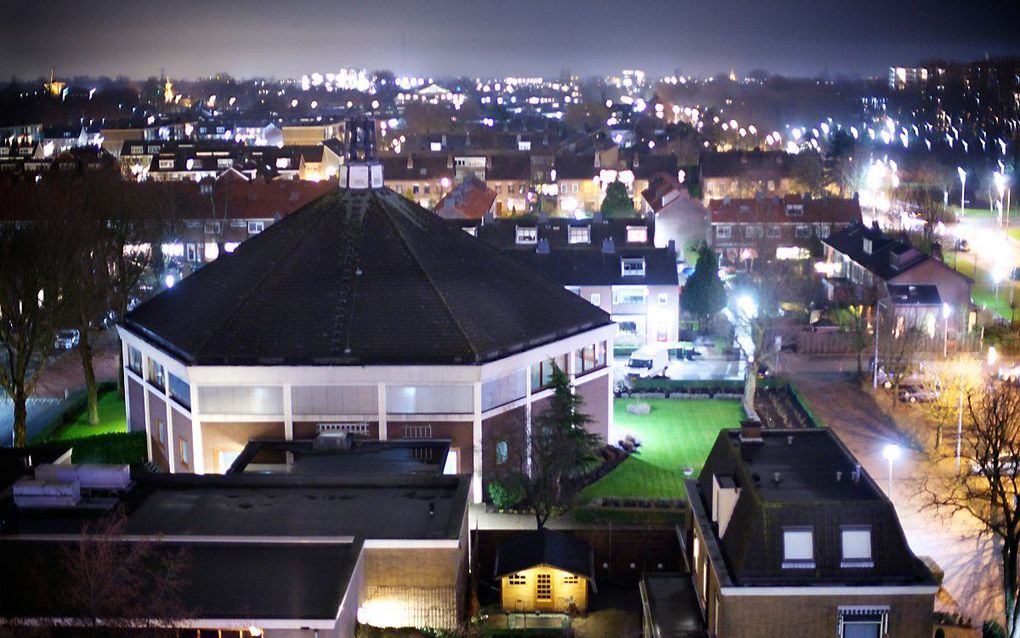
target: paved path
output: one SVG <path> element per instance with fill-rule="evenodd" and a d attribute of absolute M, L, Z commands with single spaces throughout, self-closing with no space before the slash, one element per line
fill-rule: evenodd
<path fill-rule="evenodd" d="M 969 515 L 942 516 L 924 507 L 921 497 L 917 496 L 914 470 L 922 466 L 919 455 L 899 440 L 893 420 L 884 413 L 872 397 L 853 382 L 849 373 L 815 371 L 810 359 L 797 356 L 788 368 L 794 381 L 811 403 L 812 410 L 837 434 L 881 487 L 889 492 L 889 465 L 882 455 L 885 444 L 899 442 L 904 454 L 894 465 L 892 499 L 910 546 L 917 556 L 930 556 L 946 574 L 935 609 L 959 612 L 962 616 L 974 619 L 977 625 L 984 619 L 1002 617 L 1003 605 L 1000 586 L 1001 578 L 998 548 L 989 535 L 983 534 L 981 524 Z"/>

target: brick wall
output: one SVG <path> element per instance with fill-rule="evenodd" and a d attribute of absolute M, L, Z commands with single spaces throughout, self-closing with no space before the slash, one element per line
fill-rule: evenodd
<path fill-rule="evenodd" d="M 192 437 L 192 424 L 190 419 L 176 410 L 171 409 L 172 421 L 172 443 L 174 446 L 174 472 L 183 472 L 190 473 L 195 471 L 194 464 L 194 447 Z M 182 443 L 187 446 L 188 454 L 188 461 L 184 462 L 182 455 Z"/>
<path fill-rule="evenodd" d="M 149 397 L 149 412 L 150 434 L 152 441 L 152 456 L 151 461 L 157 466 L 165 470 L 169 470 L 169 461 L 168 446 L 172 437 L 170 425 L 167 421 L 165 398 L 152 391 L 147 390 Z M 162 427 L 166 438 L 165 442 L 160 442 L 160 431 Z"/>
<path fill-rule="evenodd" d="M 133 432 L 145 430 L 145 420 L 144 389 L 141 383 L 133 379 L 128 379 L 127 384 L 128 393 L 130 404 L 130 408 L 128 416 L 129 430 Z"/>
<path fill-rule="evenodd" d="M 603 442 L 607 442 L 609 435 L 609 402 L 611 375 L 607 375 L 585 382 L 583 377 L 577 379 L 576 392 L 583 400 L 582 412 L 592 417 L 592 423 L 588 425 L 589 430 L 599 435 Z"/>

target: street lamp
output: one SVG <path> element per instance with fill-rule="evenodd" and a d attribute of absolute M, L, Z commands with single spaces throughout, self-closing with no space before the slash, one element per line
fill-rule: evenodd
<path fill-rule="evenodd" d="M 890 500 L 892 500 L 893 490 L 893 464 L 901 455 L 901 449 L 896 443 L 886 444 L 883 450 L 883 457 L 889 461 L 889 489 L 888 491 Z"/>
<path fill-rule="evenodd" d="M 943 356 L 946 357 L 947 355 L 948 337 L 948 319 L 951 313 L 951 308 L 948 303 L 944 302 L 942 308 L 942 312 L 944 319 L 944 339 Z"/>
<path fill-rule="evenodd" d="M 994 268 L 992 274 L 994 285 L 995 296 L 995 300 L 998 301 L 999 286 L 1004 278 L 1004 273 L 998 268 Z"/>
<path fill-rule="evenodd" d="M 957 167 L 958 173 L 961 183 L 961 203 L 960 207 L 961 215 L 962 216 L 964 212 L 965 198 L 965 188 L 967 172 L 961 167 Z"/>

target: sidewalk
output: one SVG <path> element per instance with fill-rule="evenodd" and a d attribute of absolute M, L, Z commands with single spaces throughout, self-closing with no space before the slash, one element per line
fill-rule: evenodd
<path fill-rule="evenodd" d="M 881 487 L 889 492 L 889 463 L 881 455 L 886 443 L 899 443 L 903 454 L 893 467 L 892 496 L 903 530 L 912 549 L 919 557 L 930 556 L 945 573 L 943 588 L 936 603 L 936 610 L 957 612 L 974 620 L 978 627 L 983 620 L 1003 617 L 1003 601 L 1001 591 L 1001 570 L 998 545 L 974 517 L 964 514 L 943 516 L 925 507 L 921 497 L 917 495 L 914 479 L 928 462 L 904 441 L 900 441 L 896 424 L 876 403 L 873 397 L 862 390 L 849 374 L 803 370 L 793 373 L 791 377 L 811 405 L 812 410 L 834 431 Z"/>

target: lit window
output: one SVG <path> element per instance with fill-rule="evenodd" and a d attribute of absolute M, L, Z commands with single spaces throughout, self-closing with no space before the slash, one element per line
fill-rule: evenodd
<path fill-rule="evenodd" d="M 645 276 L 645 261 L 644 257 L 631 258 L 625 257 L 621 259 L 621 266 L 622 276 Z"/>
<path fill-rule="evenodd" d="M 811 529 L 804 528 L 786 529 L 783 533 L 784 550 L 782 568 L 814 568 L 813 533 Z"/>
<path fill-rule="evenodd" d="M 144 147 L 142 146 L 132 146 L 130 152 L 132 154 L 139 155 L 144 154 Z"/>
<path fill-rule="evenodd" d="M 155 385 L 161 390 L 164 388 L 164 369 L 162 365 L 150 358 L 148 361 L 147 373 L 146 378 L 149 383 Z"/>
<path fill-rule="evenodd" d="M 789 216 L 802 216 L 804 213 L 804 208 L 803 204 L 786 204 L 786 214 Z"/>
<path fill-rule="evenodd" d="M 716 226 L 716 237 L 720 239 L 727 239 L 731 238 L 732 229 L 731 226 Z"/>
<path fill-rule="evenodd" d="M 601 306 L 601 293 L 592 293 L 590 299 L 592 304 L 596 306 Z"/>
<path fill-rule="evenodd" d="M 264 230 L 264 221 L 252 221 L 247 223 L 247 229 L 249 234 L 258 234 Z"/>
<path fill-rule="evenodd" d="M 506 441 L 498 441 L 495 447 L 496 455 L 496 460 L 497 464 L 505 464 L 508 459 L 508 445 Z"/>
<path fill-rule="evenodd" d="M 643 226 L 628 226 L 626 230 L 628 243 L 647 243 L 647 227 Z"/>
<path fill-rule="evenodd" d="M 217 167 L 221 169 L 225 169 L 233 167 L 233 160 L 229 158 L 221 158 L 217 160 Z"/>
<path fill-rule="evenodd" d="M 579 580 L 578 576 L 574 575 L 564 575 L 562 579 L 563 584 L 572 585 L 578 584 Z"/>
<path fill-rule="evenodd" d="M 221 228 L 220 222 L 206 222 L 204 225 L 204 234 L 215 234 L 220 232 Z"/>
<path fill-rule="evenodd" d="M 179 447 L 180 459 L 181 463 L 186 464 L 190 464 L 190 446 L 189 442 L 181 437 L 179 437 Z"/>
<path fill-rule="evenodd" d="M 535 244 L 538 240 L 538 231 L 537 227 L 516 227 L 516 244 Z"/>
<path fill-rule="evenodd" d="M 867 528 L 844 527 L 841 531 L 842 551 L 841 567 L 872 567 L 871 530 Z"/>
<path fill-rule="evenodd" d="M 774 224 L 768 227 L 767 233 L 767 237 L 772 238 L 779 238 L 781 235 L 781 226 Z"/>
<path fill-rule="evenodd" d="M 816 226 L 816 233 L 819 238 L 823 239 L 828 237 L 830 233 L 830 226 L 826 224 L 820 224 Z"/>
<path fill-rule="evenodd" d="M 807 225 L 797 225 L 795 233 L 798 239 L 811 238 L 811 227 Z"/>
<path fill-rule="evenodd" d="M 174 168 L 174 159 L 160 159 L 159 162 L 159 169 L 170 169 Z"/>
<path fill-rule="evenodd" d="M 585 225 L 586 226 L 572 226 L 568 227 L 568 244 L 585 244 L 590 243 L 590 227 Z"/>

